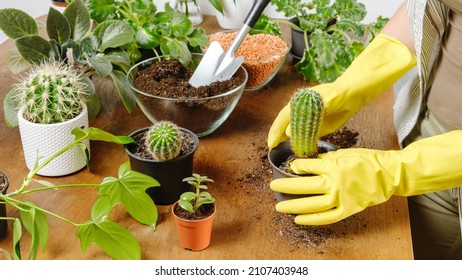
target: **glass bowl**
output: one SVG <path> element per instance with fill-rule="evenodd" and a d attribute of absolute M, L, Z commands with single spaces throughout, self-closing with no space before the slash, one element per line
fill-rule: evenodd
<path fill-rule="evenodd" d="M 241 66 L 233 77 L 238 77 L 240 82 L 238 86 L 230 90 L 224 91 L 217 95 L 202 97 L 193 97 L 189 98 L 185 97 L 171 98 L 163 97 L 150 94 L 137 88 L 133 84 L 134 78 L 137 72 L 160 60 L 169 59 L 168 57 L 162 56 L 146 59 L 136 64 L 128 71 L 127 76 L 130 87 L 135 91 L 137 104 L 148 119 L 153 123 L 163 120 L 168 120 L 174 122 L 179 126 L 190 130 L 200 137 L 208 135 L 216 130 L 229 116 L 234 109 L 241 97 L 248 79 L 247 71 Z M 187 67 L 194 71 L 204 54 L 192 53 L 192 62 Z"/>
<path fill-rule="evenodd" d="M 244 56 L 244 61 L 242 66 L 247 70 L 249 76 L 245 91 L 251 91 L 260 89 L 272 80 L 281 68 L 290 50 L 290 45 L 289 41 L 282 37 L 274 35 L 264 34 L 256 34 L 254 35 L 247 35 L 236 52 L 235 51 L 235 56 Z M 238 31 L 234 30 L 227 30 L 214 33 L 208 36 L 210 42 L 213 41 L 218 41 L 226 52 Z"/>

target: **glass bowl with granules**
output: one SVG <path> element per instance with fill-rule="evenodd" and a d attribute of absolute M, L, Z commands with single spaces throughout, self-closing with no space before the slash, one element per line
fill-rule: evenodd
<path fill-rule="evenodd" d="M 238 49 L 235 53 L 235 57 L 242 56 L 244 57 L 243 67 L 248 71 L 248 81 L 245 88 L 245 91 L 257 90 L 263 87 L 271 81 L 281 68 L 285 60 L 290 49 L 290 43 L 282 37 L 280 36 L 268 34 L 256 34 L 252 35 L 248 34 L 243 41 Z M 222 31 L 211 34 L 208 37 L 210 42 L 217 40 L 225 51 L 229 48 L 238 31 L 234 30 L 229 30 L 227 31 Z"/>

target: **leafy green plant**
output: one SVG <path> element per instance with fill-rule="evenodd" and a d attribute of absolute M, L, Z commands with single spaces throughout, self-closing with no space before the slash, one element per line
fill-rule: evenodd
<path fill-rule="evenodd" d="M 140 49 L 148 49 L 153 50 L 156 56 L 164 55 L 173 57 L 179 59 L 182 63 L 187 64 L 191 61 L 191 52 L 201 52 L 201 47 L 208 46 L 208 40 L 204 29 L 198 27 L 194 27 L 190 19 L 186 16 L 180 14 L 167 3 L 163 12 L 158 11 L 156 5 L 150 0 L 124 0 L 120 1 L 110 0 L 87 0 L 86 4 L 91 14 L 91 18 L 100 23 L 110 20 L 115 20 L 128 23 L 132 28 L 134 35 L 130 43 L 125 46 L 133 62 L 138 61 L 141 57 Z"/>
<path fill-rule="evenodd" d="M 171 122 L 167 121 L 161 121 L 151 126 L 146 135 L 145 140 L 145 144 L 149 153 L 150 153 L 154 160 L 159 161 L 166 161 L 171 160 L 175 158 L 180 154 L 182 145 L 182 135 L 177 125 Z"/>
<path fill-rule="evenodd" d="M 366 16 L 366 9 L 364 4 L 360 3 L 356 0 L 315 0 L 311 1 L 295 0 L 271 0 L 271 3 L 276 6 L 276 10 L 283 13 L 289 20 L 275 20 L 279 23 L 287 24 L 292 28 L 303 32 L 306 49 L 301 59 L 296 65 L 296 69 L 305 79 L 322 83 L 331 82 L 341 75 L 356 57 L 384 26 L 388 19 L 380 16 L 375 22 L 369 24 L 365 24 L 361 22 Z M 364 43 L 353 37 L 365 37 Z"/>
<path fill-rule="evenodd" d="M 63 61 L 84 72 L 87 77 L 91 77 L 96 74 L 101 77 L 111 77 L 117 92 L 126 108 L 130 112 L 135 108 L 136 104 L 134 93 L 128 85 L 126 74 L 131 65 L 130 59 L 123 47 L 131 43 L 134 35 L 133 29 L 127 22 L 116 20 L 108 20 L 99 24 L 93 30 L 89 11 L 81 0 L 75 0 L 70 3 L 62 13 L 50 7 L 46 22 L 46 36 L 40 34 L 38 25 L 30 15 L 20 10 L 10 8 L 0 9 L 0 28 L 7 36 L 15 41 L 16 48 L 13 53 L 9 55 L 10 59 L 8 63 L 12 72 L 17 73 L 34 64 L 39 64 L 43 61 L 53 58 L 58 61 Z M 99 104 L 96 94 L 91 102 Z M 93 105 L 89 108 L 96 107 L 98 112 L 99 105 Z"/>
<path fill-rule="evenodd" d="M 183 179 L 183 182 L 187 182 L 195 188 L 195 192 L 186 192 L 181 195 L 178 203 L 181 208 L 187 211 L 192 213 L 196 212 L 201 205 L 214 203 L 215 201 L 211 194 L 204 190 L 208 189 L 206 184 L 215 182 L 206 176 L 202 176 L 194 172 L 191 177 L 187 177 Z"/>
<path fill-rule="evenodd" d="M 317 157 L 318 153 L 319 128 L 322 121 L 324 107 L 321 95 L 316 91 L 309 88 L 299 88 L 292 98 L 290 104 L 291 112 L 290 110 L 291 136 L 291 149 L 298 158 L 313 158 Z"/>
<path fill-rule="evenodd" d="M 47 245 L 49 229 L 47 216 L 53 217 L 77 227 L 77 236 L 80 240 L 83 253 L 93 242 L 114 259 L 141 259 L 141 249 L 137 241 L 131 233 L 119 224 L 109 219 L 111 210 L 118 204 L 122 204 L 130 215 L 139 222 L 149 226 L 154 229 L 157 223 L 158 213 L 154 203 L 145 190 L 152 186 L 160 186 L 156 180 L 144 174 L 131 170 L 128 162 L 121 165 L 118 171 L 118 177 L 105 177 L 100 184 L 88 183 L 66 184 L 57 185 L 50 182 L 34 178 L 37 172 L 55 158 L 72 148 L 76 146 L 81 147 L 83 153 L 86 147 L 81 141 L 88 140 L 102 141 L 120 144 L 132 143 L 133 139 L 127 136 L 116 136 L 96 128 L 91 127 L 85 131 L 80 128 L 75 128 L 72 132 L 75 137 L 75 141 L 64 147 L 31 170 L 24 179 L 22 184 L 12 192 L 5 194 L 0 194 L 0 202 L 15 208 L 19 211 L 19 217 L 0 217 L 1 220 L 13 220 L 13 246 L 12 255 L 14 259 L 22 259 L 20 244 L 23 233 L 23 227 L 31 236 L 31 243 L 28 258 L 35 259 L 40 248 L 45 251 Z M 90 220 L 82 222 L 76 222 L 41 207 L 29 201 L 22 200 L 23 195 L 36 192 L 55 191 L 65 188 L 75 188 L 77 187 L 91 187 L 96 188 L 99 196 L 92 206 Z M 31 187 L 32 182 L 41 186 Z"/>
<path fill-rule="evenodd" d="M 61 62 L 52 59 L 49 61 L 44 61 L 39 64 L 34 64 L 27 75 L 20 82 L 13 86 L 8 98 L 12 98 L 12 102 L 5 102 L 5 119 L 8 125 L 12 127 L 17 125 L 17 117 L 16 110 L 22 107 L 24 118 L 35 123 L 47 124 L 58 123 L 75 118 L 82 112 L 82 105 L 94 92 L 94 88 L 88 84 L 81 71 L 61 61 Z M 17 104 L 17 107 L 13 106 Z"/>

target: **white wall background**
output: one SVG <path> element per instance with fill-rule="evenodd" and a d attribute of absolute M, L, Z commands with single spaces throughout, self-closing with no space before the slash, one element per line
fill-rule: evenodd
<path fill-rule="evenodd" d="M 15 8 L 23 10 L 35 18 L 47 13 L 51 4 L 51 0 L 0 0 L 0 9 L 5 8 Z M 387 17 L 391 17 L 394 12 L 403 1 L 404 0 L 390 0 L 386 1 L 374 0 L 358 0 L 365 4 L 368 12 L 367 16 L 363 22 L 370 22 L 375 20 L 380 15 Z M 208 0 L 197 0 L 204 14 L 214 14 L 213 7 L 209 4 Z M 174 3 L 174 0 L 153 0 L 157 7 L 162 10 L 166 2 Z M 275 12 L 274 8 L 270 6 L 264 11 L 274 17 L 282 17 L 279 13 Z M 7 38 L 1 30 L 0 33 L 0 43 L 7 39 Z"/>

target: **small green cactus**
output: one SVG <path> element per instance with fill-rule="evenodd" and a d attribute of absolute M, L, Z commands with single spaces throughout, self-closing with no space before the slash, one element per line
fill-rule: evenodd
<path fill-rule="evenodd" d="M 154 160 L 159 161 L 165 161 L 170 160 L 176 158 L 180 154 L 182 145 L 182 135 L 177 125 L 171 122 L 167 121 L 160 121 L 152 126 L 147 132 L 145 143 L 147 148 L 149 152 L 152 156 Z"/>
<path fill-rule="evenodd" d="M 33 66 L 26 77 L 19 83 L 15 85 L 15 93 L 13 97 L 18 103 L 20 108 L 24 109 L 23 117 L 28 120 L 35 123 L 49 124 L 62 122 L 72 119 L 81 113 L 82 105 L 88 96 L 88 85 L 83 82 L 83 75 L 80 71 L 65 63 L 53 60 L 49 60 Z"/>
<path fill-rule="evenodd" d="M 290 115 L 291 129 L 291 148 L 297 157 L 306 158 L 316 158 L 318 153 L 319 128 L 322 120 L 324 107 L 321 95 L 317 92 L 308 88 L 300 88 L 295 94 L 291 101 L 291 111 Z"/>

